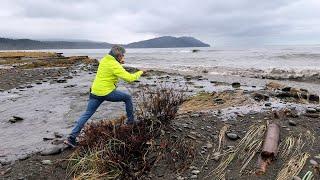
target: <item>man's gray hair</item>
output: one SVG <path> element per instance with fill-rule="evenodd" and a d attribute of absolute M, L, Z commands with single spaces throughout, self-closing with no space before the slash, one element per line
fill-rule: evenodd
<path fill-rule="evenodd" d="M 114 45 L 111 49 L 109 53 L 109 54 L 114 56 L 117 57 L 120 55 L 124 55 L 126 53 L 125 49 L 121 46 L 117 45 Z"/>

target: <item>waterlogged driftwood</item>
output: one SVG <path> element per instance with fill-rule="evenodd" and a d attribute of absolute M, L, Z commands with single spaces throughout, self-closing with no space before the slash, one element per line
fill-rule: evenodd
<path fill-rule="evenodd" d="M 260 158 L 259 156 L 258 164 L 259 168 L 256 174 L 260 175 L 265 173 L 268 165 L 274 160 L 278 152 L 279 139 L 280 135 L 280 129 L 278 124 L 273 123 L 268 126 L 268 127 L 264 142 L 264 144 L 262 150 Z"/>
<path fill-rule="evenodd" d="M 267 132 L 264 143 L 263 148 L 261 154 L 262 158 L 269 158 L 274 159 L 278 152 L 278 148 L 280 133 L 280 129 L 278 124 L 273 123 L 268 126 Z"/>

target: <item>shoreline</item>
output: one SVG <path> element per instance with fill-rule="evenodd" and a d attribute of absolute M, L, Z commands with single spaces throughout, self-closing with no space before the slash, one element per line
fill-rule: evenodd
<path fill-rule="evenodd" d="M 30 84 L 34 86 L 29 88 L 21 82 L 17 81 L 21 76 L 12 77 L 13 84 L 1 92 L 1 101 L 3 105 L 0 110 L 2 114 L 0 128 L 4 134 L 1 138 L 1 143 L 7 146 L 5 151 L 11 151 L 15 154 L 28 152 L 24 157 L 4 159 L 9 155 L 1 153 L 1 162 L 0 171 L 5 177 L 13 179 L 20 178 L 19 173 L 32 174 L 25 177 L 42 178 L 44 173 L 47 179 L 66 176 L 66 165 L 57 166 L 41 164 L 42 160 L 50 160 L 57 163 L 71 152 L 66 150 L 57 155 L 41 156 L 40 152 L 47 148 L 52 148 L 61 145 L 61 140 L 65 138 L 73 123 L 86 106 L 88 90 L 97 69 L 84 66 L 81 63 L 63 70 L 55 76 L 55 72 L 44 74 L 48 77 L 30 77 Z M 298 114 L 298 118 L 287 117 L 281 124 L 284 134 L 301 133 L 305 128 L 302 124 L 307 121 L 308 128 L 313 130 L 319 139 L 320 129 L 319 118 L 311 118 L 304 115 L 307 108 L 317 108 L 319 104 L 296 101 L 296 99 L 282 99 L 277 97 L 273 90 L 266 89 L 266 84 L 271 81 L 278 82 L 287 86 L 307 89 L 312 93 L 320 93 L 315 91 L 320 88 L 320 84 L 268 80 L 239 77 L 231 77 L 212 75 L 205 73 L 193 74 L 189 72 L 181 73 L 170 71 L 165 72 L 154 70 L 145 76 L 138 82 L 131 84 L 120 83 L 119 89 L 131 92 L 136 100 L 135 94 L 144 86 L 154 87 L 162 83 L 169 85 L 187 85 L 189 95 L 194 96 L 200 93 L 210 92 L 194 101 L 190 100 L 193 106 L 182 105 L 180 113 L 174 122 L 175 129 L 183 129 L 169 133 L 178 136 L 187 136 L 194 132 L 193 136 L 197 136 L 194 140 L 198 145 L 197 153 L 204 154 L 209 152 L 202 153 L 201 146 L 209 141 L 215 143 L 217 132 L 223 125 L 228 124 L 232 127 L 231 132 L 236 132 L 240 136 L 244 136 L 244 130 L 249 124 L 264 123 L 272 119 L 271 114 L 272 110 L 280 111 L 291 107 Z M 120 103 L 104 103 L 95 115 L 92 120 L 111 119 L 124 113 L 124 106 Z M 161 172 L 151 171 L 153 178 L 158 179 L 177 176 L 163 166 Z M 255 93 L 269 96 L 271 100 L 262 100 L 256 101 L 253 97 Z M 13 116 L 18 116 L 23 118 L 22 122 L 11 123 L 7 121 Z M 30 143 L 22 144 L 22 147 L 27 145 L 27 149 L 21 149 L 20 139 L 29 139 Z M 287 125 L 289 120 L 295 121 L 299 125 L 293 126 Z M 217 99 L 222 99 L 224 103 L 220 105 L 212 102 Z M 234 82 L 240 82 L 240 88 L 231 87 Z M 234 145 L 236 141 L 228 140 L 228 146 Z M 22 169 L 27 165 L 32 167 L 30 171 Z M 203 106 L 196 107 L 196 102 L 200 102 L 200 105 L 206 104 L 207 108 Z M 186 172 L 182 177 L 189 177 L 191 172 Z M 58 169 L 59 174 L 49 174 Z M 12 139 L 11 144 L 6 144 L 8 139 Z M 200 156 L 196 161 L 199 165 L 201 161 Z M 274 177 L 274 174 L 268 174 L 267 178 Z M 203 135 L 203 129 L 210 134 Z M 236 177 L 236 173 L 231 172 L 232 177 Z M 1 79 L 2 80 L 9 74 L 4 74 Z M 26 136 L 14 136 L 18 133 Z M 39 167 L 43 167 L 44 171 L 39 171 Z M 30 69 L 38 74 L 37 69 Z M 320 147 L 316 142 L 314 148 Z M 212 162 L 212 167 L 218 164 Z M 314 151 L 312 157 L 317 156 Z M 49 138 L 45 142 L 43 138 Z M 281 164 L 275 166 L 280 168 Z M 168 175 L 163 174 L 168 171 Z M 198 177 L 203 177 L 201 173 Z M 316 124 L 313 128 L 312 123 Z"/>

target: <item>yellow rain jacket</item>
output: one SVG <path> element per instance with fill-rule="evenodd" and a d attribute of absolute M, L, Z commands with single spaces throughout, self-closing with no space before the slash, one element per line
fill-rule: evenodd
<path fill-rule="evenodd" d="M 135 73 L 131 74 L 125 70 L 122 66 L 114 57 L 110 55 L 106 55 L 100 62 L 99 64 L 97 73 L 94 81 L 91 88 L 91 93 L 97 96 L 103 96 L 107 95 L 112 92 L 116 87 L 117 82 L 118 84 L 118 78 L 120 78 L 128 82 L 132 82 L 139 79 L 140 77 L 143 73 L 143 71 L 139 71 Z"/>

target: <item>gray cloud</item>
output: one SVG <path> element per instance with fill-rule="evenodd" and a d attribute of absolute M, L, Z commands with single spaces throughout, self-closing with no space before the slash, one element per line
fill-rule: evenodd
<path fill-rule="evenodd" d="M 0 36 L 20 38 L 48 39 L 52 38 L 75 39 L 86 39 L 118 43 L 125 43 L 165 35 L 186 35 L 195 36 L 213 45 L 250 44 L 315 43 L 320 40 L 320 0 L 276 0 L 268 1 L 242 0 L 237 1 L 231 0 L 218 1 L 208 0 L 197 1 L 193 0 L 179 0 L 173 1 L 167 0 L 157 1 L 139 0 L 141 1 L 124 0 L 120 1 L 112 0 L 107 1 L 101 0 L 92 1 L 87 0 L 2 0 L 0 8 Z"/>

